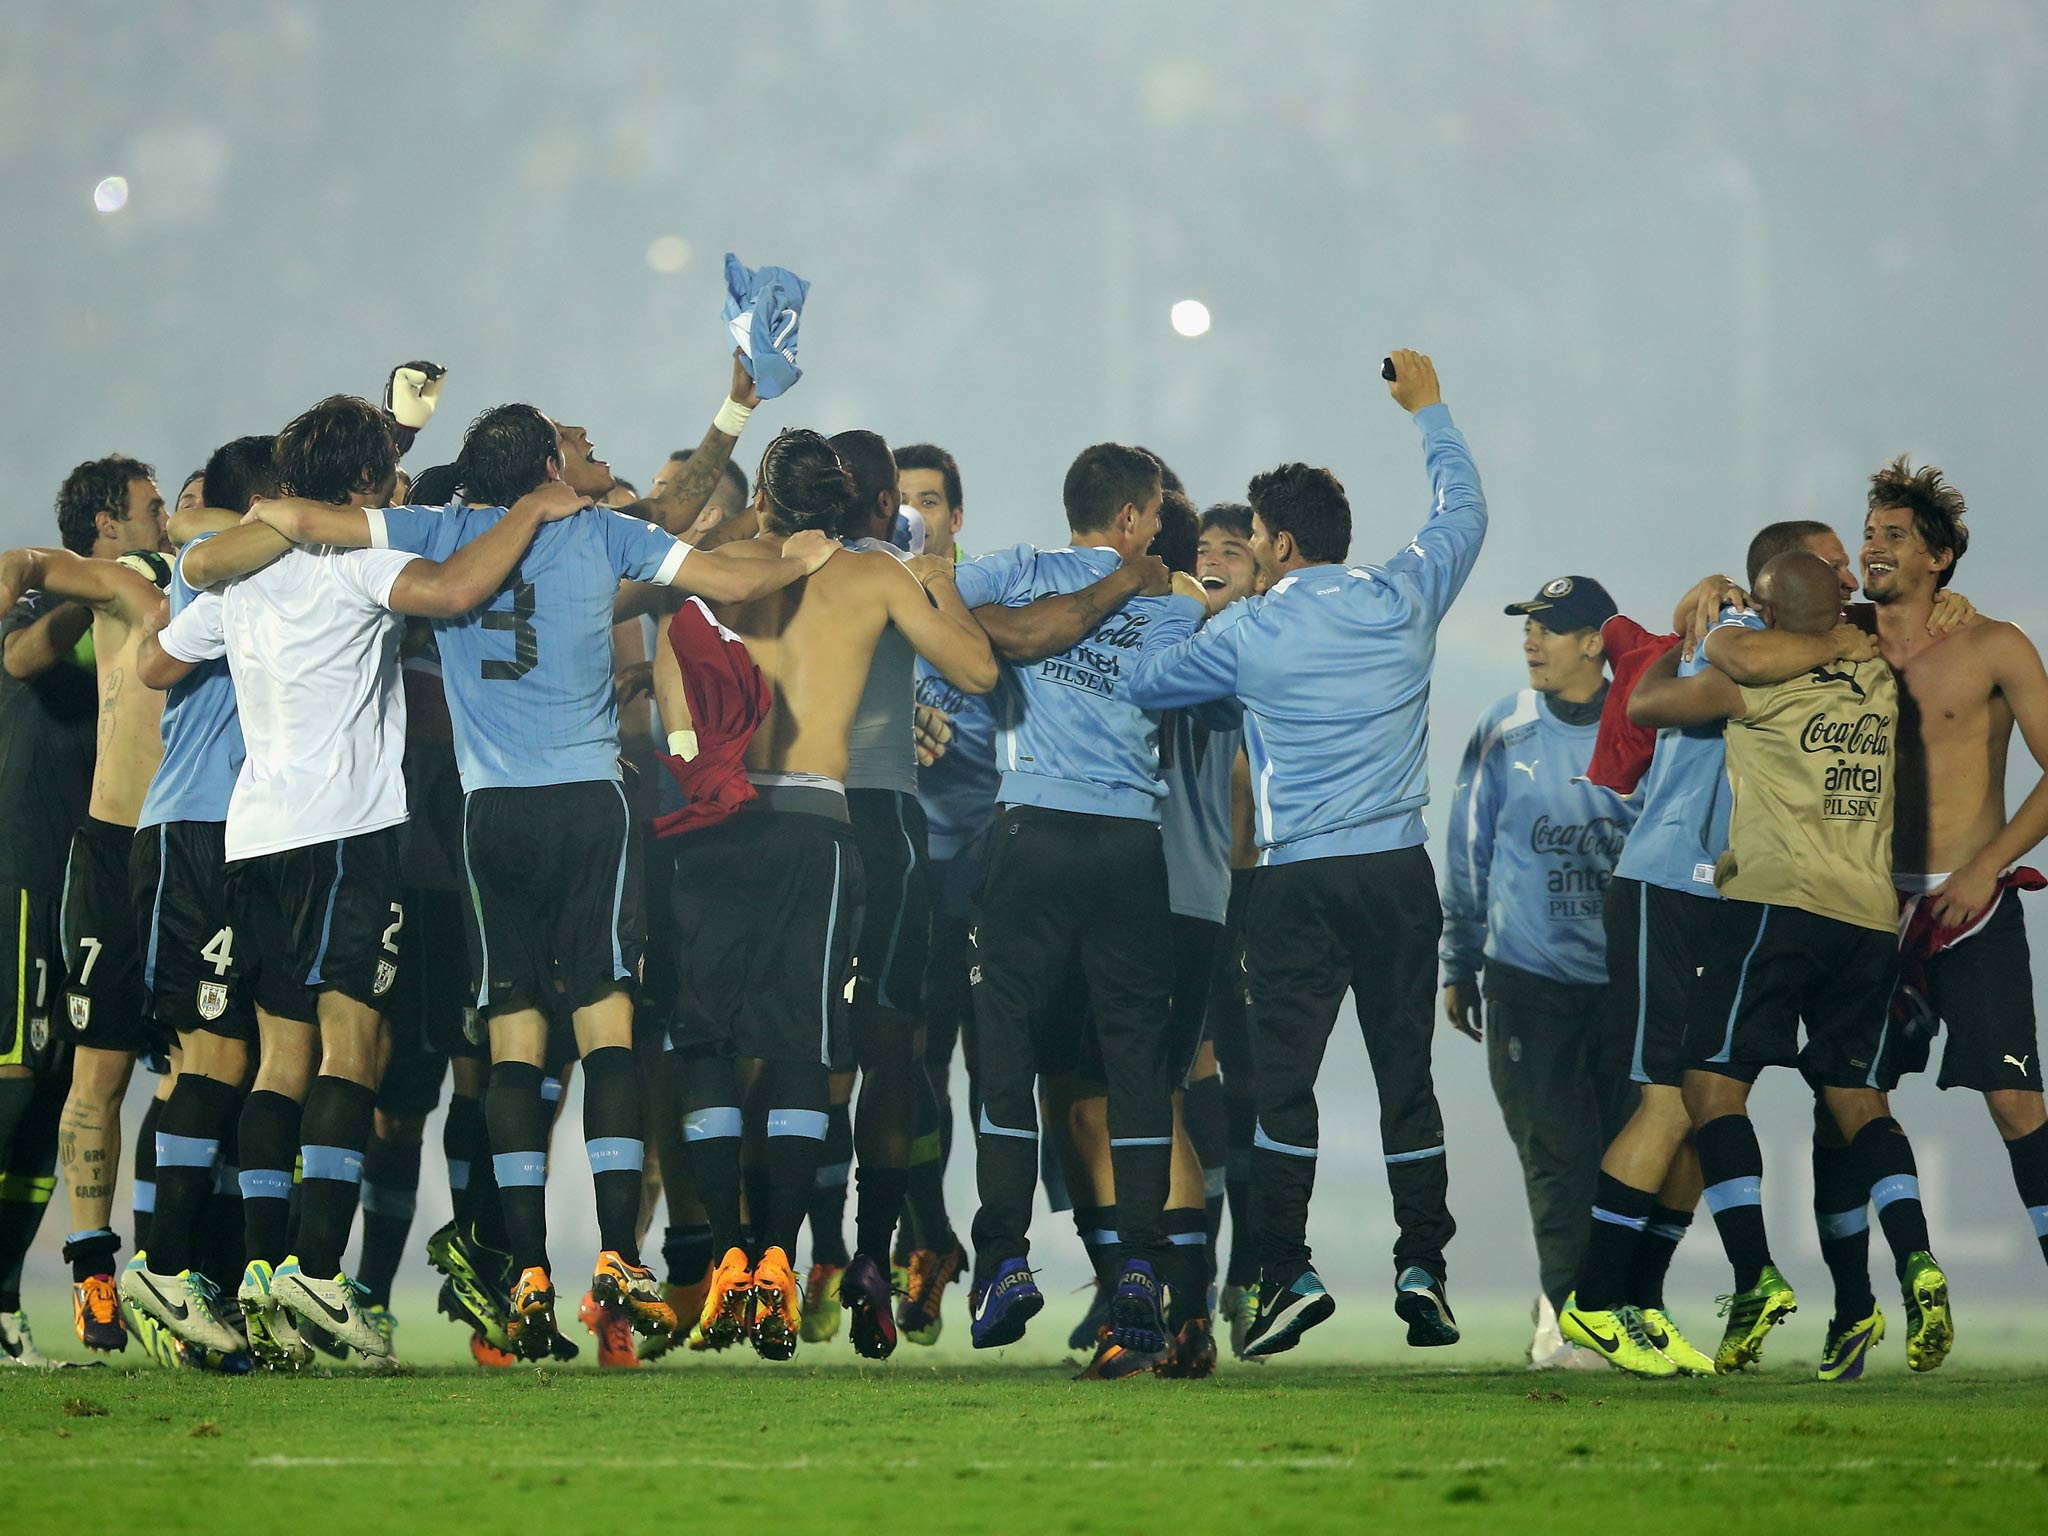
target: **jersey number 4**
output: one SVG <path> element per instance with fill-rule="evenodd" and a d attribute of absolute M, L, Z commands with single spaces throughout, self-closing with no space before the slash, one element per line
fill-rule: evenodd
<path fill-rule="evenodd" d="M 481 622 L 486 629 L 512 631 L 515 653 L 513 660 L 487 659 L 481 663 L 481 677 L 486 680 L 517 680 L 533 669 L 538 660 L 538 636 L 533 621 L 535 609 L 535 589 L 531 582 L 517 581 L 512 586 L 513 606 L 508 610 L 487 610 Z"/>

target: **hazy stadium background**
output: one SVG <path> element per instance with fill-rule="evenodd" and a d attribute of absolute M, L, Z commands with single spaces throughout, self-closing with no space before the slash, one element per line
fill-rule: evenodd
<path fill-rule="evenodd" d="M 1738 567 L 1748 533 L 1776 517 L 1826 518 L 1856 550 L 1865 475 L 1900 450 L 1941 463 L 1970 498 L 1975 544 L 1957 582 L 1987 613 L 2040 622 L 2038 459 L 2044 387 L 2048 12 L 2022 3 L 1725 5 L 1047 4 L 1006 9 L 843 0 L 789 6 L 217 3 L 162 8 L 40 1 L 9 6 L 0 69 L 1 283 L 8 408 L 0 416 L 0 542 L 56 543 L 51 499 L 72 464 L 117 449 L 156 463 L 166 494 L 225 437 L 274 428 L 327 392 L 375 393 L 393 362 L 427 356 L 453 369 L 444 406 L 412 466 L 448 459 L 475 410 L 516 398 L 588 427 L 615 468 L 644 487 L 668 449 L 695 442 L 723 393 L 720 254 L 787 265 L 813 280 L 796 394 L 764 409 L 739 451 L 748 472 L 777 426 L 864 427 L 952 448 L 966 476 L 969 550 L 1063 538 L 1058 485 L 1073 452 L 1104 437 L 1145 443 L 1170 460 L 1200 503 L 1240 498 L 1250 473 L 1295 456 L 1336 467 L 1359 513 L 1354 559 L 1383 559 L 1426 508 L 1416 437 L 1375 377 L 1387 346 L 1431 351 L 1483 470 L 1494 520 L 1487 550 L 1443 633 L 1435 696 L 1432 824 L 1441 840 L 1459 750 L 1477 712 L 1522 681 L 1517 626 L 1499 607 L 1560 572 L 1596 574 L 1628 610 L 1655 622 L 1694 576 Z M 1916 1079 L 1904 1093 L 1939 1247 L 1962 1296 L 2038 1289 L 2038 1258 L 1980 1103 Z M 1437 1049 L 1460 1237 L 1450 1251 L 1454 1295 L 1529 1296 L 1537 1286 L 1519 1178 L 1476 1047 L 1445 1031 Z M 1347 1022 L 1323 1073 L 1324 1151 L 1313 1235 L 1339 1290 L 1384 1284 L 1390 1229 L 1366 1059 Z M 1759 1094 L 1780 1256 L 1817 1285 L 1799 1088 L 1785 1073 Z M 573 1268 L 595 1243 L 573 1094 L 551 1198 L 557 1260 Z M 1719 1290 L 1727 1274 L 1706 1224 L 1679 1255 L 1675 1297 Z M 37 1247 L 30 1293 L 52 1333 L 61 1205 Z M 415 1245 L 446 1211 L 437 1115 L 430 1131 Z M 1035 1228 L 1057 1284 L 1085 1273 L 1065 1217 Z M 1206 337 L 1176 336 L 1168 307 L 1192 296 L 1214 314 Z M 95 213 L 94 184 L 114 174 L 131 183 L 125 210 Z M 971 1156 L 954 1160 L 955 1219 L 972 1211 Z M 686 241 L 682 270 L 656 271 L 652 244 Z M 2036 778 L 2022 761 L 2007 789 L 2015 804 Z"/>

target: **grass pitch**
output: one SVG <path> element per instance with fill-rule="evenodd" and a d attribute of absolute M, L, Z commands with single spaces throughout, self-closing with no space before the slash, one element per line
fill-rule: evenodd
<path fill-rule="evenodd" d="M 1357 1308 L 1289 1358 L 1260 1368 L 1225 1364 L 1211 1382 L 1074 1383 L 1050 1312 L 1038 1340 L 985 1362 L 954 1337 L 878 1366 L 854 1361 L 842 1340 L 780 1367 L 745 1358 L 690 1359 L 628 1374 L 575 1367 L 488 1373 L 439 1362 L 387 1377 L 354 1370 L 229 1380 L 155 1370 L 0 1374 L 1 1525 L 8 1533 L 139 1527 L 156 1532 L 473 1532 L 664 1528 L 990 1532 L 1366 1530 L 1602 1531 L 1633 1521 L 1646 1532 L 1900 1529 L 2029 1531 L 2048 1524 L 2048 1387 L 2036 1339 L 1979 1337 L 1980 1349 L 1927 1378 L 1906 1375 L 1895 1341 L 1863 1383 L 1831 1389 L 1811 1380 L 1812 1330 L 1779 1329 L 1765 1376 L 1646 1384 L 1610 1373 L 1530 1373 L 1511 1365 L 1516 1319 L 1491 1318 L 1458 1350 L 1397 1356 L 1398 1330 Z M 416 1359 L 448 1361 L 461 1335 L 423 1319 L 399 1335 Z"/>

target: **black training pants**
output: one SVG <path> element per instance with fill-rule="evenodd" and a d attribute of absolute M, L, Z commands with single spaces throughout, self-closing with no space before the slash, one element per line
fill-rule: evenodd
<path fill-rule="evenodd" d="M 1251 1037 L 1257 1077 L 1258 1124 L 1253 1153 L 1254 1202 L 1260 1214 L 1261 1257 L 1269 1280 L 1286 1285 L 1311 1259 L 1305 1229 L 1320 1135 L 1315 1081 L 1346 990 L 1352 991 L 1379 1094 L 1382 1144 L 1398 1233 L 1394 1249 L 1396 1270 L 1418 1265 L 1440 1279 L 1445 1275 L 1443 1249 L 1456 1229 L 1447 1207 L 1443 1124 L 1431 1078 L 1436 965 L 1441 913 L 1431 862 L 1422 847 L 1261 867 L 1254 876 L 1247 910 L 1246 965 Z"/>

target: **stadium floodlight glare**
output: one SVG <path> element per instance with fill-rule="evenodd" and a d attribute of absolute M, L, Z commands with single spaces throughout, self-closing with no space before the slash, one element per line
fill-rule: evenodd
<path fill-rule="evenodd" d="M 679 236 L 665 235 L 655 239 L 648 246 L 645 259 L 650 269 L 658 273 L 673 274 L 683 271 L 691 261 L 692 251 L 688 241 Z"/>
<path fill-rule="evenodd" d="M 93 193 L 93 202 L 96 210 L 103 214 L 115 213 L 124 207 L 128 199 L 128 183 L 124 177 L 116 175 L 104 178 L 96 186 Z"/>
<path fill-rule="evenodd" d="M 1191 338 L 1202 336 L 1209 330 L 1211 322 L 1210 313 L 1206 305 L 1196 299 L 1184 299 L 1173 304 L 1170 313 L 1170 319 L 1173 329 L 1181 336 Z"/>

